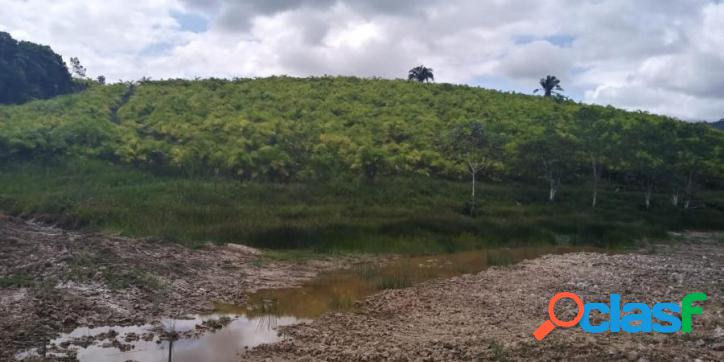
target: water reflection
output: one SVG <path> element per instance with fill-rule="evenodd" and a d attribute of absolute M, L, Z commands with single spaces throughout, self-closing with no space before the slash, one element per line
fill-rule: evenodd
<path fill-rule="evenodd" d="M 261 290 L 251 295 L 246 306 L 217 305 L 218 312 L 241 313 L 254 318 L 269 316 L 293 316 L 298 318 L 313 319 L 328 311 L 354 311 L 356 301 L 381 290 L 408 287 L 417 283 L 437 278 L 445 278 L 468 273 L 476 273 L 490 266 L 508 265 L 547 254 L 558 254 L 576 251 L 602 251 L 591 247 L 547 246 L 504 248 L 473 251 L 442 255 L 400 258 L 383 266 L 368 264 L 360 265 L 344 270 L 325 273 L 299 288 L 289 288 Z"/>
<path fill-rule="evenodd" d="M 251 295 L 245 306 L 217 305 L 217 311 L 214 315 L 198 316 L 187 319 L 170 319 L 162 321 L 160 331 L 158 325 L 147 325 L 136 327 L 112 327 L 121 342 L 130 333 L 149 336 L 151 331 L 156 331 L 152 339 L 138 339 L 131 342 L 132 348 L 124 353 L 116 345 L 109 349 L 108 341 L 99 341 L 84 348 L 76 348 L 79 361 L 95 361 L 118 362 L 130 360 L 156 362 L 236 361 L 243 350 L 265 343 L 273 343 L 279 340 L 277 327 L 309 321 L 328 311 L 351 311 L 355 309 L 355 302 L 369 295 L 384 289 L 402 288 L 434 278 L 445 278 L 466 273 L 475 273 L 494 265 L 506 265 L 548 254 L 554 254 L 595 249 L 554 246 L 527 247 L 481 250 L 445 255 L 399 258 L 382 266 L 371 264 L 359 265 L 348 269 L 326 273 L 298 288 L 261 290 Z M 80 328 L 51 342 L 50 347 L 85 336 L 96 336 L 102 333 L 108 333 L 111 327 L 95 328 Z M 231 321 L 222 328 L 203 328 L 203 322 L 231 316 Z M 32 355 L 32 352 L 18 355 L 19 359 Z"/>
<path fill-rule="evenodd" d="M 122 362 L 130 360 L 146 362 L 157 362 L 238 361 L 240 352 L 263 343 L 273 343 L 279 339 L 277 331 L 270 327 L 271 318 L 249 318 L 242 316 L 223 314 L 214 314 L 206 316 L 195 316 L 191 319 L 165 320 L 164 325 L 173 323 L 179 336 L 177 340 L 169 339 L 158 334 L 150 341 L 139 340 L 133 342 L 130 350 L 123 352 L 116 347 L 109 347 L 107 340 L 99 341 L 85 348 L 70 346 L 68 350 L 77 352 L 76 358 L 80 361 L 91 361 Z M 103 333 L 108 333 L 111 329 L 119 333 L 116 339 L 122 342 L 129 333 L 140 335 L 158 330 L 159 325 L 142 325 L 144 326 L 121 327 L 79 328 L 52 341 L 49 345 L 59 346 L 65 342 L 86 336 L 97 336 Z M 230 316 L 234 318 L 226 327 L 198 335 L 193 333 L 201 323 L 207 320 L 215 320 L 224 316 Z M 291 317 L 273 317 L 273 327 L 295 324 L 308 321 Z M 64 352 L 47 352 L 48 357 L 63 357 L 68 355 Z M 35 355 L 34 351 L 29 351 L 16 356 L 21 359 Z"/>

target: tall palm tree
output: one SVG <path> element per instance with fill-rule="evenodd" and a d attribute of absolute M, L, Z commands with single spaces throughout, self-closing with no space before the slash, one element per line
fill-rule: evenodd
<path fill-rule="evenodd" d="M 549 75 L 545 77 L 547 78 L 542 78 L 539 83 L 542 88 L 534 89 L 534 94 L 541 90 L 544 91 L 544 96 L 547 97 L 555 96 L 560 98 L 563 94 L 559 93 L 565 90 L 560 86 L 560 80 L 553 76 Z"/>
<path fill-rule="evenodd" d="M 425 67 L 424 65 L 420 65 L 411 69 L 408 74 L 408 80 L 413 80 L 421 82 L 434 81 L 433 69 Z"/>

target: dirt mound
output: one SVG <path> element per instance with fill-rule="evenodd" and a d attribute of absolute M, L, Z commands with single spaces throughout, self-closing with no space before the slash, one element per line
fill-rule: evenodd
<path fill-rule="evenodd" d="M 478 274 L 425 283 L 410 288 L 383 292 L 363 301 L 360 314 L 329 314 L 310 324 L 284 327 L 285 338 L 277 344 L 260 346 L 245 355 L 243 359 L 359 361 L 394 360 L 609 360 L 653 361 L 664 360 L 724 360 L 724 326 L 722 296 L 724 289 L 724 246 L 721 235 L 690 233 L 678 236 L 676 242 L 664 245 L 651 245 L 642 253 L 615 255 L 580 253 L 547 256 L 509 267 L 489 269 Z M 551 296 L 560 291 L 576 292 L 585 301 L 607 301 L 610 293 L 621 293 L 624 302 L 642 301 L 650 305 L 659 302 L 679 301 L 688 293 L 702 291 L 709 296 L 703 304 L 704 314 L 695 316 L 692 334 L 586 334 L 579 328 L 557 329 L 540 343 L 531 336 L 534 329 L 547 318 L 546 307 Z M 559 315 L 564 320 L 575 314 L 573 308 L 562 303 Z"/>

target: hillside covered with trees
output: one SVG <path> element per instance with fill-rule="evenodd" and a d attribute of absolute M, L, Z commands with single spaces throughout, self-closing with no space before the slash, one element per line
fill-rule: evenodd
<path fill-rule="evenodd" d="M 415 190 L 420 184 L 452 183 L 457 202 L 445 201 L 453 213 L 475 217 L 493 211 L 485 191 L 475 189 L 478 182 L 506 188 L 511 206 L 534 200 L 542 204 L 563 201 L 570 212 L 595 208 L 613 198 L 634 208 L 664 210 L 703 208 L 721 217 L 722 204 L 708 190 L 721 189 L 724 178 L 724 134 L 705 125 L 687 123 L 656 115 L 581 104 L 551 97 L 536 97 L 464 86 L 392 80 L 339 77 L 306 78 L 273 77 L 260 79 L 144 81 L 130 84 L 96 85 L 80 93 L 20 105 L 0 107 L 0 157 L 7 166 L 51 160 L 94 160 L 167 177 L 265 184 L 271 188 L 286 185 L 353 184 L 370 190 L 385 185 L 387 192 L 396 192 L 395 179 L 409 180 L 402 183 Z M 279 216 L 278 223 L 263 230 L 303 230 L 289 218 Z M 516 195 L 514 184 L 540 190 L 533 199 Z M 194 234 L 198 238 L 222 239 L 207 231 Z M 237 227 L 234 238 L 251 237 Z M 478 228 L 458 230 L 454 234 L 478 232 Z M 315 230 L 327 221 L 315 220 Z M 335 227 L 348 222 L 336 220 Z M 431 211 L 437 207 L 429 199 Z"/>
<path fill-rule="evenodd" d="M 70 74 L 60 55 L 54 53 L 50 47 L 24 41 L 19 42 L 12 38 L 9 33 L 0 32 L 0 104 L 19 103 L 34 99 L 44 99 L 71 92 L 75 88 Z"/>

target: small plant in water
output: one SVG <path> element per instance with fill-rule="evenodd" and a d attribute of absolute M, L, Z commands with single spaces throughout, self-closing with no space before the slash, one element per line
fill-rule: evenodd
<path fill-rule="evenodd" d="M 329 308 L 332 310 L 336 310 L 340 311 L 349 310 L 353 309 L 354 305 L 354 300 L 349 296 L 333 296 L 329 302 Z"/>
<path fill-rule="evenodd" d="M 513 259 L 512 255 L 504 252 L 491 251 L 486 254 L 486 261 L 487 265 L 492 266 L 502 266 L 509 265 L 513 264 Z"/>
<path fill-rule="evenodd" d="M 380 273 L 378 269 L 374 265 L 368 264 L 363 264 L 354 268 L 356 269 L 353 271 L 363 279 L 369 281 L 373 280 L 378 277 Z"/>
<path fill-rule="evenodd" d="M 413 284 L 411 280 L 408 276 L 396 273 L 392 275 L 383 276 L 377 281 L 376 286 L 377 290 L 396 289 L 400 289 L 409 287 Z"/>
<path fill-rule="evenodd" d="M 170 319 L 162 321 L 162 329 L 160 339 L 170 341 L 174 341 L 178 339 L 179 335 L 176 329 L 176 319 Z"/>

